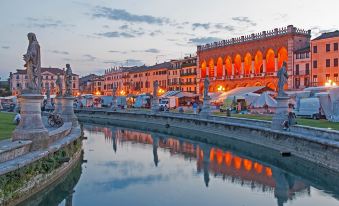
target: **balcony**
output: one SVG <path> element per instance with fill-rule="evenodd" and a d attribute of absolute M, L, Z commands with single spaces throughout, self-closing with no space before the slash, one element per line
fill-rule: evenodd
<path fill-rule="evenodd" d="M 183 63 L 181 67 L 183 68 L 188 67 L 196 66 L 198 64 L 195 62 L 191 63 Z"/>
<path fill-rule="evenodd" d="M 180 76 L 188 76 L 197 75 L 197 72 L 193 72 L 189 73 L 181 73 Z"/>

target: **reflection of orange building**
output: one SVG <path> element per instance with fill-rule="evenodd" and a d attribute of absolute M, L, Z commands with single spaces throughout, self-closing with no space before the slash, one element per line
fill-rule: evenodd
<path fill-rule="evenodd" d="M 291 25 L 285 28 L 266 31 L 256 34 L 249 35 L 204 45 L 197 46 L 198 64 L 198 78 L 200 81 L 199 92 L 202 92 L 203 84 L 202 80 L 208 75 L 211 81 L 209 92 L 217 91 L 217 88 L 221 86 L 228 90 L 232 89 L 239 86 L 267 86 L 275 90 L 277 82 L 276 72 L 282 65 L 283 61 L 287 61 L 287 67 L 289 75 L 293 76 L 292 70 L 293 66 L 293 51 L 306 47 L 309 43 L 310 39 L 310 31 L 300 30 Z M 292 88 L 292 78 L 289 78 L 288 88 Z"/>
<path fill-rule="evenodd" d="M 313 86 L 324 86 L 326 82 L 330 80 L 334 82 L 338 85 L 339 83 L 339 79 L 338 75 L 339 71 L 339 65 L 338 61 L 339 57 L 339 51 L 338 47 L 339 41 L 339 31 L 333 31 L 335 32 L 324 33 L 311 41 L 312 63 L 312 82 Z"/>

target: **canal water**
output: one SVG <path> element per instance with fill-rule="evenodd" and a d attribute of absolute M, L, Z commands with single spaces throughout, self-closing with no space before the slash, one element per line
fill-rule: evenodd
<path fill-rule="evenodd" d="M 87 139 L 83 140 L 84 155 L 75 168 L 58 182 L 20 205 L 64 205 L 68 206 L 143 205 L 147 206 L 156 205 L 177 205 L 204 205 L 260 206 L 289 205 L 297 206 L 310 205 L 339 206 L 339 187 L 338 174 L 315 166 L 293 157 L 283 157 L 277 152 L 241 142 L 228 142 L 223 145 L 213 145 L 205 143 L 168 135 L 123 128 L 92 125 L 84 125 L 84 132 Z"/>

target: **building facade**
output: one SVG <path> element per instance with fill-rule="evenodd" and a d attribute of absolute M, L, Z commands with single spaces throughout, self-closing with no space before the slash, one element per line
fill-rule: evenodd
<path fill-rule="evenodd" d="M 209 76 L 211 84 L 209 90 L 211 92 L 222 90 L 226 91 L 241 86 L 266 86 L 275 90 L 277 86 L 277 79 L 276 74 L 279 68 L 281 68 L 283 62 L 286 61 L 288 73 L 290 77 L 288 81 L 288 89 L 293 89 L 293 70 L 294 60 L 293 55 L 295 50 L 307 47 L 310 41 L 311 31 L 302 30 L 297 28 L 292 25 L 286 27 L 258 33 L 213 43 L 197 46 L 197 58 L 198 68 L 197 79 L 199 88 L 198 92 L 202 93 L 203 87 L 203 81 L 206 76 Z"/>
<path fill-rule="evenodd" d="M 338 75 L 339 71 L 338 63 L 339 55 L 338 45 L 339 41 L 339 30 L 332 32 L 324 33 L 311 41 L 312 58 L 312 86 L 324 86 L 326 82 L 333 84 L 333 82 L 338 85 L 339 81 Z"/>
<path fill-rule="evenodd" d="M 45 94 L 47 90 L 48 85 L 50 89 L 50 94 L 52 95 L 56 94 L 56 82 L 57 76 L 59 73 L 61 79 L 63 83 L 64 79 L 64 72 L 66 71 L 58 68 L 41 68 L 42 84 L 42 91 L 41 89 L 42 94 Z M 20 94 L 21 90 L 27 89 L 28 87 L 28 80 L 27 71 L 25 70 L 16 70 L 18 71 L 14 73 L 10 73 L 10 82 L 12 95 L 16 95 Z M 80 94 L 79 91 L 79 75 L 73 73 L 72 76 L 72 84 L 73 96 L 76 96 Z M 65 84 L 63 84 L 63 92 L 65 92 Z"/>
<path fill-rule="evenodd" d="M 292 88 L 296 90 L 303 89 L 308 87 L 311 86 L 311 57 L 310 46 L 303 48 L 295 51 L 293 56 L 294 60 L 293 69 L 293 77 Z"/>

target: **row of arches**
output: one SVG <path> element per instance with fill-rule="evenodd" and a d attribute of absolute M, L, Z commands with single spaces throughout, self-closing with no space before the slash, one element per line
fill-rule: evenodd
<path fill-rule="evenodd" d="M 233 59 L 231 56 L 219 57 L 216 59 L 211 58 L 207 62 L 206 60 L 202 60 L 200 68 L 201 68 L 201 76 L 203 79 L 207 75 L 211 77 L 222 77 L 225 71 L 225 76 L 238 75 L 248 75 L 252 73 L 256 74 L 260 74 L 264 72 L 269 73 L 276 71 L 277 69 L 281 67 L 283 62 L 288 60 L 288 53 L 286 47 L 282 47 L 275 52 L 272 48 L 267 50 L 265 55 L 259 50 L 253 55 L 248 51 L 243 57 L 239 54 L 236 54 Z M 276 63 L 276 57 L 277 59 L 277 66 Z"/>

